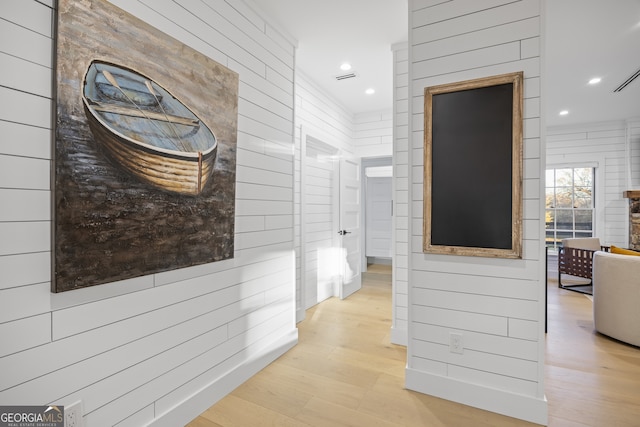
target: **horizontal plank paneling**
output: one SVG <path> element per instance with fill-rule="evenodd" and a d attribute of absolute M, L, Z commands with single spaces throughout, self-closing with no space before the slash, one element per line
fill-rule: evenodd
<path fill-rule="evenodd" d="M 520 42 L 512 42 L 499 45 L 448 56 L 443 58 L 438 58 L 414 63 L 413 69 L 413 73 L 416 78 L 423 78 L 445 74 L 448 70 L 453 72 L 484 67 L 490 64 L 511 62 L 520 59 Z"/>
<path fill-rule="evenodd" d="M 290 174 L 279 172 L 275 172 L 262 169 L 258 169 L 248 166 L 238 166 L 236 173 L 237 181 L 242 182 L 257 184 L 268 182 L 273 186 L 282 187 L 291 187 L 292 183 Z"/>
<path fill-rule="evenodd" d="M 237 200 L 236 203 L 236 215 L 258 215 L 262 214 L 273 215 L 291 214 L 293 208 L 291 201 L 259 201 Z"/>
<path fill-rule="evenodd" d="M 439 290 L 415 289 L 412 295 L 412 302 L 417 305 L 432 306 L 452 310 L 485 314 L 530 320 L 535 320 L 537 315 L 537 301 L 520 300 L 512 298 L 505 298 L 445 291 Z"/>
<path fill-rule="evenodd" d="M 294 330 L 293 190 L 294 42 L 280 35 L 248 3 L 190 0 L 114 0 L 110 2 L 240 74 L 238 113 L 235 258 L 59 294 L 50 294 L 51 256 L 51 135 L 52 117 L 53 1 L 7 0 L 0 10 L 0 57 L 4 66 L 0 72 L 0 199 L 0 341 L 8 342 L 0 351 L 0 402 L 20 404 L 33 400 L 66 405 L 81 399 L 87 425 L 141 425 L 180 404 L 233 369 L 241 370 L 249 358 L 260 359 L 261 353 Z M 238 336 L 229 338 L 229 324 Z"/>
<path fill-rule="evenodd" d="M 51 127 L 51 119 L 50 114 L 51 100 L 47 98 L 12 89 L 10 89 L 0 86 L 0 97 L 3 101 L 0 105 L 0 120 L 4 120 L 19 123 L 31 125 L 47 129 Z"/>
<path fill-rule="evenodd" d="M 293 228 L 288 228 L 286 229 L 281 229 L 241 234 L 236 236 L 236 248 L 239 250 L 255 247 L 268 246 L 281 243 L 293 241 Z"/>
<path fill-rule="evenodd" d="M 207 295 L 211 298 L 211 293 L 231 286 L 241 282 L 241 278 L 250 278 L 243 270 L 236 269 L 222 271 L 214 276 L 203 276 L 181 282 L 175 285 L 158 287 L 146 292 L 140 292 L 116 297 L 76 307 L 57 311 L 53 314 L 54 324 L 54 338 L 58 339 L 102 326 L 111 323 L 145 313 L 196 297 Z M 254 270 L 261 272 L 255 276 L 265 275 L 283 268 L 278 261 L 268 261 L 252 266 Z M 225 291 L 228 295 L 227 303 L 252 292 L 250 289 L 230 288 Z"/>
<path fill-rule="evenodd" d="M 48 247 L 46 251 L 33 253 L 0 256 L 0 271 L 2 271 L 2 280 L 0 280 L 0 289 L 15 287 L 32 284 L 47 282 L 50 278 L 51 271 L 50 264 L 51 254 Z"/>
<path fill-rule="evenodd" d="M 526 395 L 531 395 L 536 393 L 537 385 L 535 381 L 519 378 L 515 378 L 511 376 L 482 371 L 477 369 L 470 369 L 466 367 L 454 365 L 448 365 L 448 375 L 452 378 L 471 383 L 480 383 L 485 384 L 490 387 L 496 389 L 508 390 L 514 393 Z"/>
<path fill-rule="evenodd" d="M 269 185 L 252 184 L 244 183 L 238 183 L 236 186 L 236 194 L 238 198 L 260 200 L 288 201 L 292 200 L 292 188 L 280 187 Z"/>
<path fill-rule="evenodd" d="M 417 11 L 414 15 L 414 19 L 424 25 L 429 25 L 463 16 L 474 14 L 476 17 L 480 12 L 489 11 L 504 5 L 504 0 L 477 0 L 473 2 L 463 2 L 455 4 L 448 4 L 445 2 L 434 5 L 430 8 Z"/>
<path fill-rule="evenodd" d="M 626 141 L 626 124 L 622 122 L 605 122 L 566 127 L 555 127 L 548 130 L 547 135 L 547 161 L 548 167 L 567 166 L 577 167 L 597 164 L 596 175 L 601 177 L 603 181 L 596 180 L 596 186 L 602 181 L 604 194 L 595 192 L 603 195 L 602 200 L 606 205 L 603 209 L 596 207 L 596 236 L 600 238 L 603 243 L 626 247 L 628 238 L 626 231 L 628 219 L 627 202 L 622 196 L 622 192 L 627 189 L 627 155 L 625 147 Z M 623 212 L 616 212 L 617 207 L 623 208 Z"/>
<path fill-rule="evenodd" d="M 265 37 L 261 37 L 260 31 L 249 26 L 241 26 L 243 19 L 225 0 L 215 0 L 205 3 L 198 0 L 183 0 L 180 6 L 188 10 L 192 17 L 185 16 L 181 21 L 191 28 L 200 25 L 206 25 L 205 31 L 213 30 L 217 31 L 239 46 L 252 54 L 262 63 L 277 71 L 291 81 L 293 77 L 293 57 L 288 55 L 274 42 Z M 177 12 L 176 8 L 170 9 L 168 4 L 161 6 L 163 11 L 171 12 L 172 19 L 177 19 L 173 12 Z M 159 1 L 153 0 L 153 6 L 157 8 Z M 233 52 L 232 58 L 238 57 L 237 53 Z M 259 39 L 262 43 L 255 41 Z"/>
<path fill-rule="evenodd" d="M 255 231 L 260 231 L 265 229 L 265 216 L 241 216 L 236 218 L 235 223 L 235 229 L 236 233 L 250 232 Z"/>
<path fill-rule="evenodd" d="M 413 51 L 415 60 L 419 61 L 433 58 L 442 57 L 462 52 L 474 50 L 494 45 L 503 44 L 507 41 L 519 41 L 525 38 L 538 36 L 540 23 L 538 16 L 521 21 L 515 22 L 509 22 L 499 26 L 491 27 L 475 32 L 465 33 L 452 37 L 421 44 L 414 47 Z"/>
<path fill-rule="evenodd" d="M 496 316 L 491 316 L 474 313 L 457 312 L 446 309 L 431 307 L 427 307 L 415 305 L 413 307 L 412 316 L 410 320 L 413 323 L 423 323 L 455 329 L 461 329 L 495 335 L 507 336 L 508 324 L 508 319 Z M 428 340 L 428 336 L 415 335 L 415 338 L 419 339 Z"/>
<path fill-rule="evenodd" d="M 448 346 L 450 343 L 450 333 L 464 333 L 463 342 L 464 349 L 468 349 L 487 353 L 513 357 L 528 360 L 536 360 L 538 348 L 535 342 L 515 338 L 496 335 L 490 335 L 469 331 L 452 330 L 447 328 L 420 323 L 415 325 L 419 336 L 428 336 L 430 341 L 439 344 Z"/>
<path fill-rule="evenodd" d="M 30 285 L 0 290 L 0 323 L 42 314 L 50 311 L 50 303 L 48 294 L 50 287 L 48 283 Z"/>
<path fill-rule="evenodd" d="M 0 154 L 3 154 L 44 159 L 51 159 L 51 131 L 47 129 L 0 120 L 0 132 L 3 136 L 3 142 L 0 146 Z"/>
<path fill-rule="evenodd" d="M 515 282 L 508 278 L 474 275 L 470 277 L 468 272 L 453 274 L 449 272 L 440 273 L 415 270 L 410 274 L 415 287 L 428 289 L 441 290 L 471 294 L 481 291 L 483 295 L 489 295 L 498 297 L 536 300 L 538 294 L 535 281 L 527 281 L 523 280 Z"/>
<path fill-rule="evenodd" d="M 399 44 L 393 49 L 394 67 L 394 106 L 393 139 L 393 161 L 392 159 L 394 193 L 393 197 L 394 231 L 394 237 L 393 288 L 394 295 L 393 303 L 392 343 L 407 345 L 408 335 L 408 286 L 409 271 L 407 267 L 409 232 L 408 204 L 409 200 L 409 167 L 408 138 L 409 132 L 409 62 L 409 50 L 407 44 Z"/>
<path fill-rule="evenodd" d="M 541 68 L 539 58 L 525 58 L 521 60 L 483 66 L 480 68 L 475 68 L 465 69 L 446 74 L 432 75 L 414 79 L 410 87 L 411 91 L 412 112 L 414 115 L 411 120 L 417 120 L 416 116 L 423 113 L 424 102 L 423 97 L 425 87 L 448 83 L 455 81 L 463 81 L 481 77 L 523 71 L 527 77 L 524 82 L 526 88 L 526 79 L 533 78 L 539 79 Z M 525 98 L 529 96 L 525 91 Z"/>
<path fill-rule="evenodd" d="M 2 18 L 10 22 L 17 23 L 21 26 L 47 37 L 52 36 L 52 16 L 53 12 L 52 7 L 53 0 L 43 1 L 39 2 L 19 0 L 4 0 L 3 5 Z"/>
<path fill-rule="evenodd" d="M 453 2 L 440 6 L 447 11 L 449 15 L 448 19 L 428 25 L 424 22 L 414 20 L 414 44 L 426 41 L 435 40 L 484 29 L 533 17 L 539 16 L 540 12 L 540 5 L 538 1 L 534 0 L 524 0 L 520 1 L 510 2 L 501 1 L 502 6 L 470 14 L 458 14 L 458 2 Z M 430 14 L 432 10 L 431 8 L 423 13 Z M 461 2 L 465 4 L 470 2 Z"/>
<path fill-rule="evenodd" d="M 211 291 L 198 298 L 186 298 L 181 302 L 174 300 L 172 304 L 141 314 L 110 323 L 115 316 L 106 313 L 103 320 L 97 319 L 88 325 L 74 325 L 73 321 L 81 318 L 79 314 L 86 310 L 85 306 L 80 306 L 74 310 L 55 312 L 62 313 L 54 318 L 54 334 L 66 333 L 70 337 L 62 339 L 58 337 L 46 347 L 30 350 L 0 359 L 0 368 L 7 374 L 2 376 L 7 386 L 18 384 L 74 364 L 78 361 L 87 359 L 161 331 L 210 313 L 220 314 L 216 310 L 245 297 L 259 294 L 269 287 L 262 282 L 270 284 L 272 278 L 269 274 L 263 275 L 259 266 L 254 266 L 253 271 L 246 269 L 247 279 L 244 285 L 237 284 L 215 292 L 215 285 L 210 285 Z M 90 304 L 94 308 L 116 304 L 118 300 L 111 297 L 112 301 Z M 276 279 L 288 267 L 280 262 L 280 269 L 273 273 Z M 68 319 L 69 327 L 65 330 L 59 330 L 65 325 L 56 323 L 61 320 Z M 183 290 L 178 286 L 174 286 L 173 293 L 182 295 Z M 41 360 L 42 351 L 46 351 L 48 358 Z M 225 280 L 220 276 L 213 276 L 219 281 Z M 225 283 L 221 283 L 218 287 L 224 287 Z M 121 300 L 128 297 L 124 295 Z"/>
<path fill-rule="evenodd" d="M 51 317 L 49 313 L 45 313 L 31 317 L 24 318 L 16 321 L 4 323 L 0 323 L 0 340 L 3 344 L 0 348 L 0 357 L 4 356 L 31 348 L 50 342 L 51 338 Z"/>
<path fill-rule="evenodd" d="M 47 67 L 52 67 L 52 50 L 51 27 L 51 21 L 46 23 L 42 22 L 37 23 L 40 31 L 34 31 L 19 24 L 4 19 L 0 19 L 0 47 L 0 52 L 38 64 Z M 37 24 L 28 18 L 27 26 Z M 22 49 L 22 46 L 28 46 L 28 49 Z M 29 15 L 21 14 L 21 18 Z M 6 7 L 7 11 L 12 7 Z M 20 39 L 20 43 L 15 42 Z M 32 4 L 35 2 L 27 2 Z"/>
<path fill-rule="evenodd" d="M 0 222 L 10 221 L 14 222 L 21 221 L 48 221 L 51 219 L 50 204 L 50 195 L 49 191 L 39 190 L 18 190 L 8 189 L 6 190 L 0 189 L 0 198 L 3 202 L 0 208 Z"/>
<path fill-rule="evenodd" d="M 445 385 L 449 379 L 464 388 L 469 383 L 469 394 L 464 400 L 484 407 L 481 389 L 500 389 L 518 396 L 525 394 L 536 399 L 544 395 L 540 341 L 542 336 L 540 318 L 543 299 L 540 193 L 543 164 L 540 141 L 541 111 L 540 74 L 541 0 L 456 0 L 441 2 L 410 0 L 410 32 L 408 93 L 395 92 L 408 98 L 407 167 L 402 171 L 408 178 L 408 184 L 402 191 L 406 192 L 406 207 L 398 205 L 398 213 L 407 211 L 409 234 L 403 243 L 408 246 L 407 320 L 409 335 L 407 383 L 412 383 L 411 375 L 421 371 L 441 376 Z M 523 250 L 521 259 L 508 259 L 443 255 L 423 253 L 424 164 L 424 88 L 432 86 L 519 71 L 524 73 L 523 150 Z M 463 354 L 452 353 L 450 349 L 450 333 L 460 333 L 463 343 Z"/>
<path fill-rule="evenodd" d="M 461 366 L 482 371 L 533 381 L 537 380 L 537 366 L 536 362 L 511 357 L 507 357 L 470 350 L 465 348 L 463 355 L 450 353 L 448 345 L 441 345 L 418 340 L 413 343 L 421 354 L 429 354 L 431 359 L 438 361 L 446 362 L 450 365 L 457 366 Z"/>
<path fill-rule="evenodd" d="M 302 138 L 307 137 L 327 145 L 334 155 L 341 152 L 352 153 L 356 150 L 354 137 L 357 132 L 355 116 L 321 90 L 301 72 L 296 77 L 296 115 L 297 127 L 295 137 L 296 168 L 294 178 L 296 183 L 300 183 L 295 190 L 296 204 L 295 208 L 296 216 L 294 220 L 300 224 L 300 237 L 296 242 L 296 261 L 301 267 L 296 278 L 296 288 L 301 296 L 296 302 L 300 319 L 307 307 L 309 307 L 332 294 L 327 288 L 331 285 L 326 279 L 322 280 L 323 271 L 319 271 L 319 252 L 326 253 L 334 244 L 335 232 L 339 227 L 333 223 L 334 201 L 333 195 L 337 194 L 337 182 L 334 182 L 334 173 L 337 163 L 328 159 L 320 160 L 326 154 L 311 146 L 307 147 L 307 141 Z M 304 151 L 306 158 L 301 158 Z"/>
<path fill-rule="evenodd" d="M 280 159 L 246 150 L 240 148 L 238 149 L 237 158 L 238 162 L 249 167 L 275 172 L 283 173 L 284 174 L 291 173 L 293 168 L 291 161 Z"/>
<path fill-rule="evenodd" d="M 18 254 L 49 251 L 51 242 L 49 231 L 50 231 L 50 223 L 46 222 L 22 222 L 20 223 L 0 223 L 0 235 L 3 237 L 0 240 L 0 256 Z"/>
<path fill-rule="evenodd" d="M 190 363 L 205 362 L 219 376 L 243 361 L 242 357 L 229 359 L 243 349 L 247 352 L 257 353 L 260 348 L 260 339 L 263 338 L 263 342 L 269 342 L 276 337 L 268 335 L 273 330 L 283 333 L 278 327 L 286 328 L 287 319 L 283 317 L 280 324 L 274 323 L 269 323 L 231 339 L 212 351 L 201 354 L 187 363 L 179 365 L 176 369 L 171 370 L 138 388 L 93 412 L 87 416 L 88 423 L 105 421 L 110 422 L 118 421 L 136 411 L 139 405 L 159 400 L 166 395 L 166 390 L 174 384 L 182 384 L 190 378 L 185 371 L 192 367 Z M 225 359 L 231 363 L 224 364 Z M 250 345 L 256 343 L 255 347 Z"/>
<path fill-rule="evenodd" d="M 50 77 L 51 73 L 51 68 L 21 59 L 4 53 L 0 53 L 0 61 L 3 65 L 0 69 L 0 84 L 7 87 L 11 87 L 24 92 L 48 98 L 52 97 L 52 85 Z"/>
<path fill-rule="evenodd" d="M 265 81 L 265 75 L 257 73 L 241 64 L 229 58 L 229 68 L 242 75 L 244 85 L 256 89 L 261 93 L 267 95 L 273 99 L 270 103 L 274 101 L 279 102 L 291 110 L 293 115 L 293 88 L 291 81 L 271 70 L 267 68 Z"/>

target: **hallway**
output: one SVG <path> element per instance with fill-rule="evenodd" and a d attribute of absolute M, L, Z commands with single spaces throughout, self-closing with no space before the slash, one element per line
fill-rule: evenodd
<path fill-rule="evenodd" d="M 390 344 L 391 310 L 391 267 L 374 265 L 363 276 L 363 289 L 343 301 L 332 298 L 308 310 L 306 319 L 298 325 L 300 340 L 298 345 L 194 420 L 188 427 L 319 426 L 333 427 L 340 426 L 472 426 L 476 427 L 505 426 L 532 426 L 533 424 L 403 389 L 406 348 Z"/>

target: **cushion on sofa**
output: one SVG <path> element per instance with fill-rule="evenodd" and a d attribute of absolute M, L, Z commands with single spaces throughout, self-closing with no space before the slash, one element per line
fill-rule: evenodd
<path fill-rule="evenodd" d="M 626 255 L 639 256 L 640 256 L 640 252 L 639 252 L 632 250 L 616 247 L 618 246 L 611 245 L 611 250 L 610 248 L 611 253 Z"/>

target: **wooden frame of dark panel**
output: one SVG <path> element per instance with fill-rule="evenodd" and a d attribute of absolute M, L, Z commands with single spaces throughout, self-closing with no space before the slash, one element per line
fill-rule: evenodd
<path fill-rule="evenodd" d="M 523 71 L 424 88 L 424 199 L 423 222 L 423 251 L 427 253 L 500 258 L 522 258 L 522 198 L 523 128 Z M 510 147 L 511 155 L 505 150 L 501 157 L 511 165 L 502 164 L 499 169 L 510 171 L 510 187 L 502 177 L 499 187 L 506 186 L 500 197 L 502 209 L 495 212 L 502 220 L 494 220 L 492 213 L 478 220 L 469 214 L 463 228 L 473 235 L 475 230 L 483 230 L 484 234 L 471 238 L 454 236 L 461 224 L 445 224 L 453 220 L 448 218 L 456 216 L 455 211 L 478 208 L 467 204 L 469 197 L 468 189 L 463 189 L 458 185 L 451 189 L 447 188 L 449 179 L 436 179 L 434 188 L 433 166 L 442 160 L 461 167 L 457 173 L 465 174 L 464 165 L 469 165 L 472 170 L 492 154 L 490 150 L 477 145 L 483 142 L 493 141 L 492 128 L 494 122 L 496 128 L 502 126 L 500 138 L 504 139 L 504 124 L 511 120 L 510 141 L 502 141 L 500 147 Z M 475 94 L 480 97 L 475 106 L 493 102 L 488 96 L 490 88 L 505 84 L 506 90 L 512 90 L 511 108 L 500 108 L 504 113 L 492 116 L 485 123 L 486 109 L 468 107 L 473 104 L 453 105 L 455 114 L 478 115 L 481 125 L 468 132 L 471 136 L 462 143 L 462 147 L 471 147 L 473 150 L 455 149 L 455 155 L 438 158 L 439 144 L 460 143 L 460 138 L 454 141 L 447 135 L 457 133 L 440 130 L 442 113 L 434 120 L 434 96 L 460 93 L 467 90 L 466 95 Z M 483 191 L 487 191 L 487 200 L 496 197 L 494 188 L 477 191 L 482 185 L 483 173 L 472 176 L 463 176 L 467 181 L 472 180 L 475 187 L 474 198 Z M 446 206 L 434 205 L 434 192 L 440 194 L 446 193 L 446 199 L 452 201 Z M 465 119 L 458 126 L 455 117 L 444 120 L 458 127 L 464 126 Z M 502 234 L 504 238 L 499 242 L 494 241 L 493 234 Z M 433 240 L 434 229 L 441 235 Z M 500 233 L 492 233 L 497 224 Z M 446 231 L 448 226 L 452 232 L 448 237 Z M 491 213 L 492 206 L 485 206 L 487 211 Z M 492 170 L 483 175 L 493 175 Z M 510 212 L 506 212 L 510 200 Z M 489 161 L 496 161 L 494 156 Z"/>

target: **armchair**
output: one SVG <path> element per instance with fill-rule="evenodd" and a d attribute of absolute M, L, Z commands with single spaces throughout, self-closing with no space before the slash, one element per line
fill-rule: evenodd
<path fill-rule="evenodd" d="M 608 247 L 601 246 L 599 238 L 568 238 L 562 240 L 562 246 L 558 253 L 558 287 L 565 289 L 590 294 L 592 293 L 592 287 L 593 283 L 592 276 L 593 253 L 600 250 L 608 252 Z"/>

